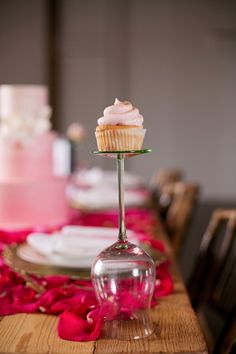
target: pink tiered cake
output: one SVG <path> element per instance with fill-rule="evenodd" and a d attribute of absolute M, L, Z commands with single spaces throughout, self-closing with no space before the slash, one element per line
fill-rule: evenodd
<path fill-rule="evenodd" d="M 46 88 L 42 86 L 12 86 L 4 85 L 0 87 L 0 229 L 10 230 L 39 227 L 55 227 L 68 221 L 68 207 L 66 201 L 66 193 L 67 178 L 54 175 L 53 146 L 57 138 L 56 134 L 50 130 L 50 108 L 48 105 L 48 92 Z"/>

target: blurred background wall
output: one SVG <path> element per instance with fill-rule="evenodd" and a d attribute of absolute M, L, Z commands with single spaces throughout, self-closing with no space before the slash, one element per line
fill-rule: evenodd
<path fill-rule="evenodd" d="M 96 146 L 94 135 L 96 121 L 102 114 L 104 107 L 113 103 L 115 98 L 128 99 L 139 107 L 145 119 L 146 134 L 145 147 L 153 147 L 153 153 L 145 157 L 135 158 L 127 162 L 127 166 L 131 171 L 142 175 L 148 180 L 155 169 L 162 167 L 178 167 L 184 170 L 188 179 L 196 181 L 202 186 L 202 200 L 198 208 L 191 237 L 187 239 L 184 254 L 187 256 L 182 258 L 184 275 L 188 276 L 190 270 L 189 261 L 197 248 L 211 212 L 215 207 L 235 205 L 236 189 L 236 1 L 186 0 L 0 0 L 0 84 L 9 83 L 35 83 L 49 85 L 51 92 L 51 101 L 54 111 L 53 122 L 55 127 L 63 133 L 71 122 L 78 121 L 87 127 L 87 139 L 80 149 L 80 160 L 105 167 L 115 167 L 112 160 L 96 158 L 89 152 Z"/>
<path fill-rule="evenodd" d="M 94 159 L 90 152 L 95 146 L 94 131 L 97 118 L 102 115 L 104 107 L 113 103 L 115 97 L 122 99 L 129 99 L 139 107 L 144 116 L 147 130 L 145 145 L 153 148 L 154 152 L 148 157 L 130 160 L 128 168 L 149 178 L 155 168 L 174 166 L 184 168 L 188 178 L 199 181 L 203 188 L 203 198 L 214 198 L 233 199 L 236 194 L 236 160 L 234 154 L 236 150 L 236 1 L 184 0 L 118 0 L 0 0 L 0 83 L 32 83 L 47 84 L 51 87 L 52 102 L 54 109 L 54 126 L 63 132 L 70 122 L 78 120 L 87 127 L 88 135 L 81 152 L 81 160 L 88 160 L 92 163 L 114 165 L 102 159 Z"/>

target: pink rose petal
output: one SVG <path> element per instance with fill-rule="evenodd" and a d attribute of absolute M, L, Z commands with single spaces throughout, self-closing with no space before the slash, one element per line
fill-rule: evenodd
<path fill-rule="evenodd" d="M 79 307 L 74 307 L 65 311 L 59 316 L 58 327 L 58 334 L 60 338 L 68 340 L 77 341 L 87 341 L 96 340 L 99 336 L 101 332 L 102 326 L 102 321 L 98 307 L 88 312 L 87 312 L 84 307 L 77 306 Z"/>

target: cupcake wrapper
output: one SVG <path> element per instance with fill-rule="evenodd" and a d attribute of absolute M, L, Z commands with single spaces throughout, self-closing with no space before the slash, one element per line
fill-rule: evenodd
<path fill-rule="evenodd" d="M 126 129 L 118 129 L 110 130 L 96 131 L 95 134 L 97 140 L 98 150 L 101 151 L 116 151 L 137 150 L 141 150 L 143 142 L 146 131 L 146 129 L 140 128 L 128 128 Z"/>

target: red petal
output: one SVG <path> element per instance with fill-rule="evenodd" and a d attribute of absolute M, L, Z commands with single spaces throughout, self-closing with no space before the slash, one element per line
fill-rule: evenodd
<path fill-rule="evenodd" d="M 63 299 L 57 302 L 52 305 L 51 310 L 53 313 L 57 314 L 61 313 L 67 309 L 80 304 L 85 304 L 87 308 L 87 310 L 89 310 L 98 305 L 94 293 L 88 293 L 80 291 L 80 292 L 75 295 L 72 297 L 65 299 Z"/>
<path fill-rule="evenodd" d="M 99 309 L 97 308 L 91 311 L 87 314 L 81 314 L 81 309 L 79 307 L 69 309 L 64 312 L 59 316 L 58 327 L 58 334 L 60 338 L 68 340 L 77 341 L 85 341 L 96 340 L 99 336 L 101 332 L 102 325 L 102 321 Z"/>

